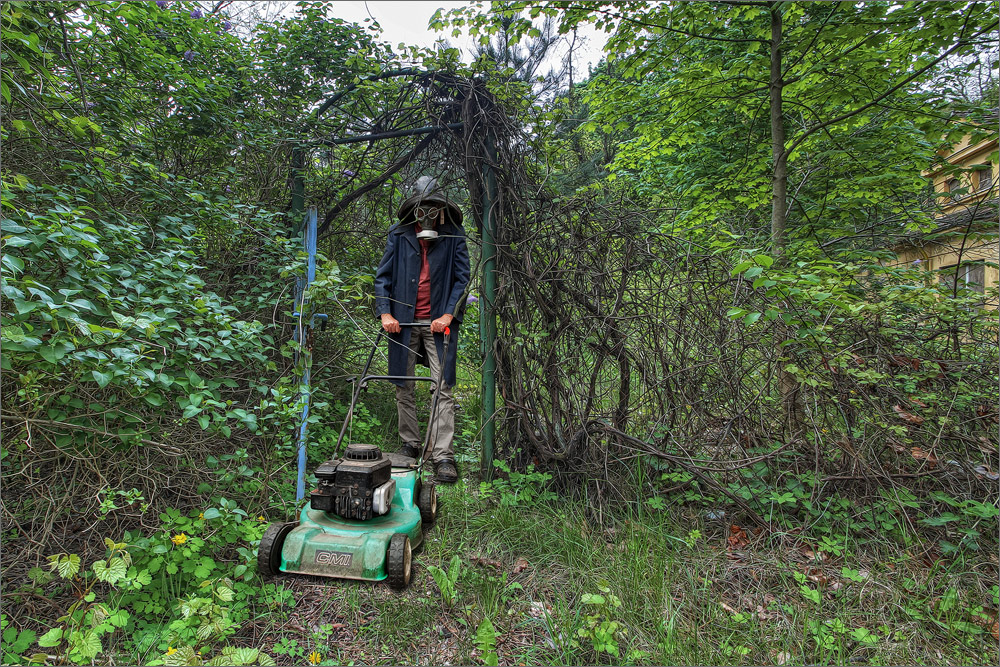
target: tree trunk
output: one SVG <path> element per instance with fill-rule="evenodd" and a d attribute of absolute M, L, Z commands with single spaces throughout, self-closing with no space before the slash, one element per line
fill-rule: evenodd
<path fill-rule="evenodd" d="M 779 3 L 772 3 L 770 9 L 770 25 L 771 29 L 769 93 L 771 137 L 773 169 L 772 176 L 771 249 L 774 259 L 779 261 L 785 251 L 786 239 L 787 189 L 787 157 L 782 102 L 782 20 Z M 802 417 L 799 401 L 799 387 L 796 378 L 784 368 L 784 360 L 779 362 L 779 386 L 782 398 L 784 421 L 790 437 L 795 437 L 801 431 Z M 774 341 L 778 349 L 778 359 L 782 358 L 782 345 L 787 339 L 784 322 L 776 319 L 777 334 Z"/>
<path fill-rule="evenodd" d="M 782 56 L 781 52 L 782 20 L 778 4 L 773 2 L 770 11 L 771 38 L 770 49 L 770 80 L 769 84 L 771 140 L 773 165 L 772 186 L 771 238 L 772 252 L 776 259 L 783 254 L 785 247 L 785 236 L 787 184 L 787 155 L 785 151 L 785 135 L 783 121 L 782 96 Z"/>

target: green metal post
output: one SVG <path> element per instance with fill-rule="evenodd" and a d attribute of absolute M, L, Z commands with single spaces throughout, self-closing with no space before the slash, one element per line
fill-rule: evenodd
<path fill-rule="evenodd" d="M 496 362 L 494 351 L 497 330 L 495 304 L 496 280 L 496 225 L 497 211 L 493 209 L 497 201 L 496 180 L 492 165 L 496 160 L 495 138 L 488 136 L 487 157 L 483 164 L 482 227 L 482 276 L 483 290 L 480 314 L 480 332 L 484 362 L 482 374 L 482 403 L 483 415 L 486 421 L 482 429 L 481 471 L 483 479 L 490 480 L 493 475 L 496 397 Z"/>

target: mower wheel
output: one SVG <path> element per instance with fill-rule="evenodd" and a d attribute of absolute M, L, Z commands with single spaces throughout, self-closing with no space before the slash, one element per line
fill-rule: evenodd
<path fill-rule="evenodd" d="M 263 576 L 280 574 L 281 554 L 284 541 L 289 532 L 299 524 L 296 522 L 271 524 L 265 531 L 261 539 L 258 551 L 258 572 Z"/>
<path fill-rule="evenodd" d="M 419 492 L 417 505 L 420 511 L 422 521 L 429 524 L 435 521 L 436 517 L 438 504 L 436 486 L 432 481 L 424 485 L 421 485 Z"/>
<path fill-rule="evenodd" d="M 387 555 L 386 570 L 388 583 L 391 588 L 401 590 L 407 587 L 410 583 L 412 566 L 412 550 L 409 536 L 404 533 L 396 533 L 391 537 Z"/>

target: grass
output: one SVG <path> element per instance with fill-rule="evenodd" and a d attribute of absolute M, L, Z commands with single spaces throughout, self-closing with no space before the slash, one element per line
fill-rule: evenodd
<path fill-rule="evenodd" d="M 401 594 L 371 583 L 280 577 L 277 582 L 295 591 L 294 627 L 280 615 L 269 619 L 274 629 L 254 645 L 268 651 L 268 641 L 296 636 L 301 650 L 287 661 L 305 664 L 311 650 L 322 656 L 321 664 L 484 664 L 492 660 L 475 634 L 486 617 L 495 629 L 495 656 L 500 664 L 788 664 L 997 664 L 998 555 L 964 550 L 943 558 L 929 538 L 911 534 L 904 543 L 878 536 L 862 544 L 848 538 L 840 554 L 821 553 L 790 533 L 759 534 L 736 530 L 727 522 L 709 520 L 697 506 L 637 507 L 595 520 L 581 502 L 546 496 L 532 475 L 482 488 L 475 477 L 479 453 L 468 444 L 457 453 L 465 477 L 456 486 L 440 488 L 441 513 L 415 557 L 412 585 Z M 456 553 L 462 562 L 454 604 L 446 606 L 427 567 L 447 568 Z M 375 440 L 394 443 L 394 403 L 372 400 Z M 458 443 L 475 442 L 475 410 L 457 415 Z M 475 394 L 477 389 L 460 367 L 458 393 Z M 320 590 L 326 604 L 308 602 Z M 317 632 L 325 623 L 334 626 L 330 633 Z"/>
<path fill-rule="evenodd" d="M 730 526 L 702 521 L 683 509 L 606 518 L 604 527 L 591 522 L 581 505 L 560 501 L 507 505 L 493 497 L 486 499 L 470 481 L 441 490 L 442 512 L 416 557 L 413 584 L 401 595 L 384 586 L 353 582 L 322 582 L 328 601 L 312 624 L 338 623 L 344 627 L 310 646 L 324 656 L 324 664 L 483 664 L 485 657 L 476 647 L 475 634 L 485 616 L 496 629 L 496 653 L 501 664 L 998 664 L 995 630 L 997 556 L 981 554 L 928 562 L 919 551 L 884 542 L 871 546 L 850 545 L 842 558 L 813 553 L 786 537 L 747 536 L 747 542 L 732 549 Z M 454 605 L 445 606 L 427 568 L 430 564 L 445 568 L 456 553 L 462 562 Z M 281 583 L 299 591 L 303 581 L 284 577 Z"/>

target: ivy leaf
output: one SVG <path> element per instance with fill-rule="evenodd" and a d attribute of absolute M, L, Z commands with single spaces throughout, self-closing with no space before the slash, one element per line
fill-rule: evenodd
<path fill-rule="evenodd" d="M 92 375 L 94 379 L 101 388 L 106 387 L 111 381 L 113 377 L 113 373 L 107 373 L 95 370 L 93 370 Z"/>

